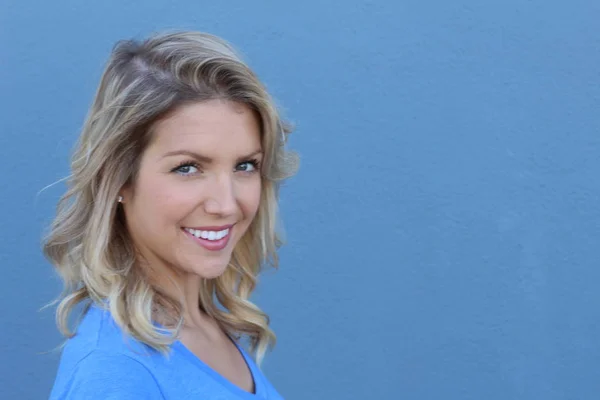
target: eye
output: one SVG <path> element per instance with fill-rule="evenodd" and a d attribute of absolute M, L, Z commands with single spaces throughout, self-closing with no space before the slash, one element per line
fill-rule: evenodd
<path fill-rule="evenodd" d="M 248 160 L 250 161 L 245 161 L 237 165 L 236 169 L 237 171 L 246 172 L 254 172 L 258 169 L 259 165 L 257 160 Z"/>
<path fill-rule="evenodd" d="M 199 168 L 194 163 L 186 162 L 171 170 L 174 172 L 184 176 L 196 174 L 199 170 Z"/>

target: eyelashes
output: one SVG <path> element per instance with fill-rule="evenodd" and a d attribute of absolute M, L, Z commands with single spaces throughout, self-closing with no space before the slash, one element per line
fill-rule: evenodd
<path fill-rule="evenodd" d="M 256 159 L 251 159 L 249 160 L 243 161 L 236 166 L 236 170 L 240 165 L 251 165 L 253 169 L 252 171 L 243 170 L 243 172 L 251 172 L 258 171 L 260 168 L 260 162 Z"/>
<path fill-rule="evenodd" d="M 201 166 L 194 160 L 187 160 L 180 163 L 174 168 L 170 171 L 173 173 L 176 173 L 183 176 L 191 176 L 198 173 L 202 172 Z M 250 174 L 260 171 L 260 161 L 256 159 L 250 159 L 241 162 L 236 165 L 235 170 L 237 172 L 241 172 Z M 244 169 L 244 165 L 250 166 L 245 168 Z"/>
<path fill-rule="evenodd" d="M 181 163 L 176 167 L 171 170 L 171 172 L 181 174 L 179 175 L 187 176 L 191 174 L 190 170 L 195 168 L 198 172 L 200 169 L 198 164 L 192 161 L 185 161 Z"/>

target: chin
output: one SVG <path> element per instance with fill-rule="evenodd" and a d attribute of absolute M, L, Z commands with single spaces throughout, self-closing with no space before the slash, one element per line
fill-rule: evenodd
<path fill-rule="evenodd" d="M 229 260 L 225 261 L 227 262 L 222 261 L 212 260 L 208 262 L 205 261 L 195 265 L 195 267 L 191 269 L 193 273 L 202 278 L 207 279 L 215 279 L 222 275 L 228 269 Z"/>

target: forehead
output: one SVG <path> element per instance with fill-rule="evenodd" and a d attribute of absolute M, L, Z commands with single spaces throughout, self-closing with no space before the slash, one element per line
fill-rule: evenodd
<path fill-rule="evenodd" d="M 156 122 L 152 129 L 152 142 L 151 146 L 155 152 L 168 152 L 180 150 L 200 151 L 204 153 L 208 151 L 222 151 L 245 152 L 260 149 L 260 128 L 257 116 L 247 105 L 221 100 L 212 100 L 188 104 L 180 107 L 164 118 Z"/>

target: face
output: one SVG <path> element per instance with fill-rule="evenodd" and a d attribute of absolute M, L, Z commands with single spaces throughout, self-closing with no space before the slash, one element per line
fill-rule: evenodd
<path fill-rule="evenodd" d="M 261 179 L 259 168 L 262 157 L 259 126 L 254 113 L 244 105 L 217 100 L 186 105 L 154 125 L 152 141 L 142 156 L 136 182 L 123 190 L 123 205 L 129 232 L 138 250 L 151 267 L 159 269 L 164 268 L 209 279 L 217 277 L 224 272 L 230 260 L 234 247 L 247 230 L 258 210 L 261 193 Z"/>

